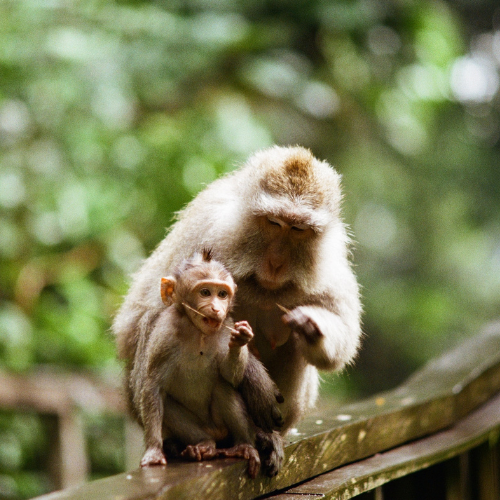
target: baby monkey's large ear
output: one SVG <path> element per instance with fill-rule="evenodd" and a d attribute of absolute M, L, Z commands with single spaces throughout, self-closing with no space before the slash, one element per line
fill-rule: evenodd
<path fill-rule="evenodd" d="M 161 277 L 161 297 L 164 304 L 168 306 L 172 304 L 175 300 L 174 294 L 176 285 L 176 281 L 174 277 L 171 276 L 167 277 Z"/>

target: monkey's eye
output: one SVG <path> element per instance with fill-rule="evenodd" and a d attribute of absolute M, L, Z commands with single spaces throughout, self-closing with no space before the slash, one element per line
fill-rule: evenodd
<path fill-rule="evenodd" d="M 220 290 L 218 293 L 218 297 L 223 299 L 227 298 L 228 294 L 229 293 L 225 290 Z"/>
<path fill-rule="evenodd" d="M 282 227 L 283 223 L 283 222 L 276 218 L 272 217 L 268 217 L 267 219 L 270 224 L 278 227 Z"/>
<path fill-rule="evenodd" d="M 210 290 L 206 288 L 201 288 L 199 292 L 202 297 L 207 297 L 211 296 L 211 294 Z"/>
<path fill-rule="evenodd" d="M 306 230 L 307 228 L 308 227 L 304 224 L 299 224 L 301 225 L 295 225 L 290 228 L 294 231 L 301 232 L 302 232 Z"/>

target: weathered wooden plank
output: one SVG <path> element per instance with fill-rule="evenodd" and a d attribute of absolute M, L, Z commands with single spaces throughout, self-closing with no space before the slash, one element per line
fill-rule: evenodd
<path fill-rule="evenodd" d="M 46 371 L 41 371 L 26 375 L 16 375 L 0 371 L 0 404 L 2 408 L 9 408 L 17 410 L 24 408 L 44 414 L 53 414 L 65 413 L 74 409 L 79 408 L 96 411 L 119 413 L 125 412 L 126 408 L 121 389 L 104 384 L 90 376 L 68 374 Z"/>
<path fill-rule="evenodd" d="M 283 493 L 270 497 L 274 500 L 321 500 L 325 498 L 325 496 L 321 494 L 308 494 L 304 495 L 299 493 L 298 494 L 288 493 Z"/>
<path fill-rule="evenodd" d="M 244 473 L 245 464 L 239 461 L 220 460 L 201 464 L 170 464 L 164 469 L 137 470 L 91 483 L 82 487 L 42 497 L 48 499 L 76 498 L 129 499 L 142 499 L 151 498 L 172 499 L 200 497 L 207 499 L 250 499 L 275 490 L 286 488 L 350 462 L 356 461 L 448 427 L 500 390 L 500 324 L 496 324 L 425 367 L 399 388 L 380 394 L 365 401 L 323 412 L 321 416 L 314 415 L 304 421 L 295 434 L 289 437 L 283 471 L 274 479 L 260 477 L 250 481 Z"/>
<path fill-rule="evenodd" d="M 120 413 L 124 413 L 126 407 L 120 389 L 105 384 L 90 376 L 61 373 L 43 370 L 30 374 L 16 375 L 0 371 L 0 408 L 6 409 L 34 411 L 45 416 L 52 428 L 48 467 L 53 484 L 60 488 L 65 488 L 86 482 L 89 468 L 85 443 L 85 430 L 81 410 Z"/>
<path fill-rule="evenodd" d="M 374 456 L 356 463 L 342 467 L 317 477 L 307 482 L 274 496 L 268 498 L 272 500 L 289 498 L 282 495 L 319 495 L 326 499 L 336 500 L 340 499 L 345 500 L 361 493 L 378 487 L 390 481 L 450 459 L 491 440 L 497 438 L 500 430 L 500 393 L 449 429 L 392 450 Z M 498 496 L 491 496 L 492 492 L 497 493 L 495 486 L 497 482 L 496 469 L 493 465 L 492 452 L 486 444 L 481 455 L 486 464 L 479 469 L 482 473 L 480 484 L 486 492 L 484 498 L 498 498 Z"/>

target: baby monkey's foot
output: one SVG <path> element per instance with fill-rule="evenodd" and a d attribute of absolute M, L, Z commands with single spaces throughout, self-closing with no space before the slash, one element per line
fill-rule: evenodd
<path fill-rule="evenodd" d="M 218 455 L 223 457 L 232 458 L 245 458 L 248 462 L 248 474 L 253 480 L 257 475 L 260 469 L 261 464 L 258 452 L 252 445 L 248 444 L 241 444 L 235 446 L 231 448 L 223 449 L 218 450 Z"/>
<path fill-rule="evenodd" d="M 218 451 L 216 445 L 214 441 L 203 441 L 195 445 L 188 445 L 185 449 L 181 454 L 181 457 L 196 461 L 209 460 L 214 458 L 218 455 Z"/>
<path fill-rule="evenodd" d="M 158 465 L 163 466 L 167 464 L 167 461 L 163 452 L 161 448 L 157 447 L 149 447 L 146 451 L 140 463 L 141 467 L 155 466 Z"/>

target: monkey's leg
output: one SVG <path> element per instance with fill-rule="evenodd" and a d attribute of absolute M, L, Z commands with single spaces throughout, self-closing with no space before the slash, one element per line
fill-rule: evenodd
<path fill-rule="evenodd" d="M 174 437 L 186 444 L 186 448 L 180 453 L 181 457 L 197 461 L 206 460 L 216 457 L 217 453 L 215 440 L 204 429 L 202 423 L 199 418 L 190 411 L 176 401 L 167 396 L 164 405 L 164 428 L 167 435 Z"/>
<path fill-rule="evenodd" d="M 235 442 L 235 446 L 231 448 L 218 450 L 218 456 L 243 458 L 248 461 L 248 473 L 251 478 L 255 478 L 259 471 L 261 463 L 258 452 L 254 446 L 256 433 L 254 424 L 248 414 L 243 400 L 241 396 L 231 385 L 224 381 L 220 381 L 213 390 L 213 397 L 212 414 L 216 426 L 221 424 L 227 427 L 231 436 Z"/>

